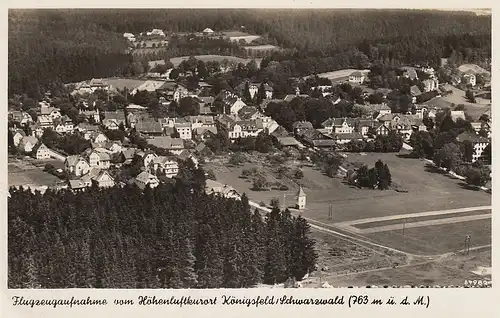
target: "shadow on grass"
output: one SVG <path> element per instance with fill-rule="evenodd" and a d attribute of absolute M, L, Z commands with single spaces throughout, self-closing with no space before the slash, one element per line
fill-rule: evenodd
<path fill-rule="evenodd" d="M 419 156 L 416 155 L 412 153 L 400 153 L 395 155 L 399 158 L 412 159 L 419 159 Z"/>
<path fill-rule="evenodd" d="M 479 187 L 467 184 L 466 182 L 460 182 L 459 184 L 463 189 L 475 191 L 480 191 L 481 189 Z"/>

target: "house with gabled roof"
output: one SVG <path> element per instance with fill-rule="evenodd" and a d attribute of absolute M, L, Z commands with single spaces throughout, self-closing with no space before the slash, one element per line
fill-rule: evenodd
<path fill-rule="evenodd" d="M 365 75 L 361 72 L 359 71 L 355 71 L 349 75 L 349 81 L 350 83 L 361 84 L 363 83 L 365 79 Z"/>
<path fill-rule="evenodd" d="M 136 123 L 135 126 L 136 131 L 142 134 L 148 135 L 149 136 L 159 136 L 163 135 L 163 128 L 159 121 L 151 120 L 141 120 Z"/>
<path fill-rule="evenodd" d="M 110 155 L 102 149 L 96 148 L 98 149 L 93 149 L 88 156 L 88 161 L 91 168 L 107 169 L 110 167 L 111 159 Z"/>
<path fill-rule="evenodd" d="M 13 140 L 14 146 L 18 147 L 21 142 L 21 141 L 26 135 L 25 131 L 22 129 L 16 129 L 12 131 Z"/>
<path fill-rule="evenodd" d="M 233 188 L 232 187 L 213 180 L 207 179 L 206 182 L 205 192 L 209 195 L 218 195 L 222 196 L 226 198 L 231 198 L 239 200 L 241 199 L 241 195 Z"/>
<path fill-rule="evenodd" d="M 43 129 L 48 128 L 52 128 L 53 126 L 53 118 L 47 115 L 39 115 L 37 118 L 37 124 Z"/>
<path fill-rule="evenodd" d="M 356 119 L 354 118 L 330 118 L 326 120 L 321 124 L 324 129 L 329 133 L 337 134 L 344 133 L 353 133 L 355 129 Z"/>
<path fill-rule="evenodd" d="M 93 184 L 93 183 L 102 188 L 111 187 L 115 186 L 115 182 L 111 175 L 106 171 L 98 168 L 92 168 L 91 170 L 80 179 L 86 186 L 89 186 Z"/>
<path fill-rule="evenodd" d="M 180 154 L 184 148 L 184 143 L 183 139 L 179 138 L 173 138 L 169 136 L 163 136 L 159 137 L 155 137 L 148 139 L 147 138 L 147 143 L 156 147 L 165 149 L 171 152 L 176 155 Z"/>
<path fill-rule="evenodd" d="M 165 156 L 158 156 L 153 159 L 148 167 L 148 172 L 155 175 L 159 175 L 160 174 L 170 178 L 177 176 L 179 169 L 178 163 L 175 161 Z"/>
<path fill-rule="evenodd" d="M 33 149 L 38 142 L 38 140 L 36 137 L 32 136 L 26 136 L 22 138 L 20 142 L 19 147 L 23 152 L 27 153 L 31 153 Z"/>
<path fill-rule="evenodd" d="M 25 125 L 29 124 L 33 122 L 33 117 L 32 119 L 31 115 L 26 112 L 22 111 L 13 111 L 9 113 L 8 117 L 13 121 L 21 125 Z"/>
<path fill-rule="evenodd" d="M 142 171 L 135 179 L 135 183 L 139 188 L 143 190 L 148 186 L 151 188 L 155 188 L 159 185 L 159 181 L 157 177 L 156 176 L 145 171 Z"/>
<path fill-rule="evenodd" d="M 43 142 L 38 142 L 33 148 L 31 154 L 34 158 L 39 160 L 48 159 L 51 157 L 49 148 L 42 143 Z"/>
<path fill-rule="evenodd" d="M 74 175 L 78 177 L 88 173 L 91 169 L 89 164 L 82 156 L 78 155 L 71 155 L 73 156 L 68 156 L 65 161 L 65 170 L 69 173 Z"/>
<path fill-rule="evenodd" d="M 40 115 L 44 116 L 48 116 L 52 118 L 53 119 L 61 118 L 62 116 L 59 108 L 53 107 L 42 106 L 40 109 Z"/>
<path fill-rule="evenodd" d="M 474 162 L 480 159 L 483 155 L 484 150 L 490 143 L 491 142 L 489 138 L 486 138 L 474 133 L 468 132 L 463 132 L 463 133 L 457 136 L 456 139 L 459 143 L 460 142 L 468 141 L 472 143 L 474 151 L 472 157 L 472 162 Z"/>

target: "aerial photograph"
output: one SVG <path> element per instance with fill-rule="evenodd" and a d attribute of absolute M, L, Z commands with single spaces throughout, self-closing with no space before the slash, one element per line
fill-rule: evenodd
<path fill-rule="evenodd" d="M 492 285 L 491 119 L 492 25 L 491 9 L 380 9 L 8 9 L 8 289 L 65 289 L 69 288 L 148 289 L 410 287 L 484 288 Z"/>

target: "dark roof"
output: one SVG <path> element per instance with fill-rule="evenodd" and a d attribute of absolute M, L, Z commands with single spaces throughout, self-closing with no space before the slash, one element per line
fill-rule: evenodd
<path fill-rule="evenodd" d="M 155 121 L 140 121 L 136 123 L 135 127 L 136 131 L 146 133 L 160 133 L 163 131 L 162 126 L 159 122 Z"/>
<path fill-rule="evenodd" d="M 361 134 L 357 132 L 352 132 L 354 133 L 340 133 L 335 135 L 334 138 L 338 140 L 341 139 L 339 140 L 351 139 L 349 140 L 357 139 L 361 139 L 363 138 Z"/>
<path fill-rule="evenodd" d="M 285 146 L 298 146 L 301 144 L 293 137 L 277 137 L 278 142 L 282 145 Z"/>
<path fill-rule="evenodd" d="M 311 122 L 307 121 L 296 121 L 298 122 L 294 122 L 292 127 L 294 128 L 292 129 L 298 129 L 313 128 L 313 126 Z"/>
<path fill-rule="evenodd" d="M 274 130 L 274 131 L 270 134 L 276 137 L 286 137 L 290 135 L 290 134 L 284 127 L 280 126 L 278 126 L 278 128 Z"/>
<path fill-rule="evenodd" d="M 318 147 L 330 147 L 335 145 L 335 140 L 331 139 L 321 139 L 319 140 L 312 140 L 312 142 L 313 146 Z"/>
<path fill-rule="evenodd" d="M 480 136 L 480 135 L 474 133 L 468 132 L 463 132 L 462 134 L 458 135 L 456 139 L 460 142 L 467 141 L 467 140 L 472 142 L 473 143 L 489 143 L 490 141 L 488 138 Z"/>

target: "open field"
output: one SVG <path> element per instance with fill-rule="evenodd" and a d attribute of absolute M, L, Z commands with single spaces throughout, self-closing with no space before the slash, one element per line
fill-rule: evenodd
<path fill-rule="evenodd" d="M 424 228 L 410 228 L 405 230 L 403 235 L 402 229 L 398 230 L 389 231 L 366 234 L 367 237 L 382 244 L 387 244 L 394 248 L 400 249 L 410 253 L 425 255 L 430 255 L 456 251 L 460 250 L 464 248 L 464 239 L 465 235 L 471 235 L 470 247 L 473 247 L 491 244 L 491 218 L 487 219 L 448 224 L 428 226 Z"/>
<path fill-rule="evenodd" d="M 205 62 L 214 61 L 219 62 L 219 63 L 226 59 L 227 60 L 231 62 L 237 63 L 241 63 L 245 64 L 249 63 L 252 59 L 245 59 L 233 56 L 211 55 L 196 55 L 198 56 L 193 56 L 197 59 Z M 178 67 L 178 66 L 182 61 L 190 59 L 189 58 L 189 56 L 185 56 L 181 57 L 174 57 L 169 60 L 173 63 L 174 67 Z M 261 59 L 255 59 L 257 63 L 258 67 L 260 64 Z"/>
<path fill-rule="evenodd" d="M 125 88 L 129 89 L 127 90 L 132 90 L 146 82 L 146 80 L 133 79 L 117 78 L 106 78 L 105 81 L 110 85 L 121 90 Z"/>
<path fill-rule="evenodd" d="M 263 51 L 276 50 L 280 50 L 280 48 L 276 46 L 272 45 L 258 45 L 254 46 L 245 46 L 244 48 L 247 50 Z"/>
<path fill-rule="evenodd" d="M 486 111 L 491 108 L 491 99 L 485 99 L 480 97 L 476 98 L 476 103 L 469 103 L 465 97 L 465 93 L 464 91 L 450 85 L 446 85 L 445 89 L 453 91 L 448 95 L 441 97 L 446 101 L 450 103 L 454 103 L 456 105 L 463 104 L 465 112 L 471 116 L 475 121 Z"/>
<path fill-rule="evenodd" d="M 432 286 L 436 285 L 445 286 L 464 286 L 464 281 L 472 279 L 486 279 L 491 280 L 491 275 L 483 276 L 479 276 L 473 273 L 478 267 L 491 267 L 491 248 L 478 251 L 471 251 L 470 255 L 453 255 L 441 260 L 419 264 L 374 271 L 357 274 L 332 276 L 323 278 L 323 281 L 327 281 L 332 285 L 336 287 L 359 286 L 366 286 L 370 285 L 381 286 L 402 286 L 421 285 Z"/>
<path fill-rule="evenodd" d="M 459 72 L 460 71 L 466 73 L 470 71 L 474 73 L 475 74 L 486 74 L 490 77 L 491 73 L 483 68 L 477 65 L 473 64 L 463 64 L 458 67 Z"/>
<path fill-rule="evenodd" d="M 38 168 L 31 169 L 27 170 L 23 170 L 17 167 L 12 167 L 9 163 L 8 174 L 8 182 L 9 186 L 18 186 L 31 184 L 34 185 L 42 185 L 51 186 L 55 185 L 61 181 L 60 179 Z"/>
<path fill-rule="evenodd" d="M 474 216 L 491 214 L 491 210 L 473 210 L 475 211 L 461 212 L 445 214 L 440 214 L 424 216 L 416 217 L 410 217 L 402 219 L 394 219 L 382 221 L 369 222 L 356 224 L 351 225 L 355 227 L 361 229 L 368 229 L 383 226 L 389 225 L 402 224 L 403 220 L 407 225 L 411 223 L 418 222 L 436 220 L 444 220 L 452 218 L 470 216 Z"/>
<path fill-rule="evenodd" d="M 409 192 L 404 193 L 393 190 L 380 190 L 360 189 L 347 185 L 339 178 L 330 178 L 317 169 L 310 167 L 302 167 L 304 178 L 297 180 L 278 180 L 289 187 L 289 191 L 252 191 L 252 181 L 239 178 L 242 170 L 258 166 L 272 183 L 276 180 L 273 169 L 262 163 L 248 163 L 241 167 L 224 167 L 222 163 L 213 169 L 218 181 L 231 185 L 241 193 L 246 192 L 252 201 L 268 203 L 274 196 L 283 204 L 283 194 L 286 193 L 287 207 L 294 204 L 298 184 L 302 185 L 307 196 L 306 210 L 293 212 L 331 228 L 366 237 L 366 239 L 409 253 L 433 254 L 454 251 L 462 245 L 456 245 L 458 235 L 462 239 L 465 232 L 471 232 L 476 239 L 475 245 L 491 244 L 491 229 L 485 229 L 486 225 L 491 223 L 490 213 L 491 195 L 484 192 L 466 189 L 462 181 L 438 172 L 423 160 L 404 157 L 406 151 L 399 154 L 389 153 L 369 153 L 365 155 L 346 153 L 348 162 L 360 162 L 372 167 L 379 158 L 388 165 L 391 172 L 393 183 Z M 406 240 L 404 244 L 400 233 L 396 230 L 407 216 L 416 218 L 407 221 L 408 227 L 405 231 Z M 380 222 L 369 224 L 370 230 L 352 228 L 353 223 Z M 330 202 L 333 209 L 333 217 L 328 216 Z M 443 242 L 435 244 L 437 238 Z M 423 213 L 418 215 L 410 214 Z"/>
<path fill-rule="evenodd" d="M 360 71 L 366 75 L 369 71 L 369 70 L 346 69 L 344 69 L 342 70 L 341 70 L 317 74 L 320 78 L 321 77 L 327 78 L 333 81 L 335 81 L 341 79 L 348 78 L 350 74 L 356 71 Z M 307 78 L 308 76 L 304 77 Z"/>

